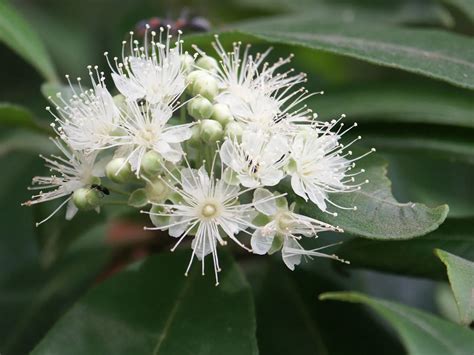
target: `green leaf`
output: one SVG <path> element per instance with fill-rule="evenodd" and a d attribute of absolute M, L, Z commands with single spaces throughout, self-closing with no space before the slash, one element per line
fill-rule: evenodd
<path fill-rule="evenodd" d="M 216 287 L 210 282 L 214 275 L 208 275 L 207 279 L 200 276 L 200 267 L 195 265 L 187 278 L 183 276 L 190 254 L 182 252 L 172 253 L 168 252 L 148 259 L 142 264 L 124 271 L 101 284 L 87 294 L 54 326 L 32 354 L 90 354 L 174 354 L 197 353 L 220 354 L 258 354 L 255 336 L 255 327 L 254 310 L 249 286 L 237 266 L 228 256 L 224 255 L 220 258 L 223 271 L 220 277 L 221 284 Z"/>
<path fill-rule="evenodd" d="M 17 11 L 4 0 L 0 1 L 0 41 L 2 41 L 37 69 L 47 81 L 57 81 L 57 76 L 49 55 L 37 34 L 30 26 L 27 20 L 22 17 Z"/>
<path fill-rule="evenodd" d="M 43 133 L 52 131 L 49 128 L 44 126 L 34 118 L 33 114 L 27 109 L 18 105 L 6 103 L 0 103 L 0 127 L 11 128 L 22 128 Z"/>
<path fill-rule="evenodd" d="M 468 127 L 474 128 L 474 118 L 472 114 L 474 110 L 474 102 L 471 92 L 464 90 L 457 90 L 453 88 L 448 88 L 431 83 L 423 85 L 411 82 L 396 82 L 390 81 L 389 83 L 383 82 L 347 87 L 342 90 L 328 91 L 326 95 L 316 97 L 307 102 L 308 106 L 315 109 L 321 119 L 328 120 L 339 116 L 343 113 L 347 115 L 346 121 L 368 122 L 414 123 Z"/>
<path fill-rule="evenodd" d="M 0 210 L 0 224 L 2 228 L 0 235 L 0 258 L 2 265 L 0 272 L 0 324 L 0 353 L 5 354 L 27 354 L 51 326 L 95 277 L 108 256 L 107 250 L 99 244 L 104 235 L 100 229 L 86 229 L 82 243 L 74 244 L 67 254 L 48 268 L 41 264 L 36 238 L 38 231 L 34 226 L 33 208 L 23 207 L 19 204 L 31 196 L 31 191 L 26 190 L 34 173 L 41 172 L 41 161 L 36 155 L 15 152 L 7 157 L 0 157 L 0 161 L 3 171 L 0 175 Z M 85 239 L 90 240 L 89 244 L 85 244 Z"/>
<path fill-rule="evenodd" d="M 446 272 L 433 253 L 434 248 L 440 248 L 470 260 L 474 259 L 474 236 L 472 229 L 474 219 L 448 219 L 439 229 L 427 235 L 407 241 L 392 241 L 384 242 L 359 238 L 345 242 L 335 253 L 341 257 L 350 261 L 352 266 L 361 267 L 402 274 L 442 279 L 446 278 Z"/>
<path fill-rule="evenodd" d="M 443 0 L 444 3 L 451 5 L 457 8 L 463 12 L 470 20 L 474 22 L 474 2 L 471 0 Z"/>
<path fill-rule="evenodd" d="M 320 260 L 311 260 L 307 265 L 311 270 L 298 269 L 293 272 L 289 271 L 279 258 L 262 258 L 246 264 L 246 272 L 253 289 L 256 304 L 257 324 L 257 338 L 261 355 L 312 354 L 379 354 L 379 349 L 384 348 L 384 354 L 401 354 L 402 348 L 398 342 L 370 313 L 355 305 L 328 304 L 317 301 L 317 294 L 329 290 L 340 290 L 344 287 L 357 287 L 356 280 L 347 276 L 343 277 L 330 268 L 331 264 Z M 369 345 L 364 336 L 366 332 L 372 334 Z M 351 325 L 350 320 L 358 321 L 358 328 Z"/>
<path fill-rule="evenodd" d="M 474 262 L 469 261 L 447 252 L 440 249 L 435 249 L 436 254 L 446 266 L 450 282 L 460 315 L 461 322 L 466 325 L 468 325 L 472 323 L 474 319 Z"/>
<path fill-rule="evenodd" d="M 285 18 L 258 20 L 233 27 L 236 31 L 272 42 L 302 46 L 312 49 L 330 52 L 366 61 L 374 64 L 381 65 L 411 72 L 442 80 L 458 86 L 474 89 L 474 39 L 460 35 L 437 30 L 415 29 L 398 28 L 370 23 L 357 23 L 347 24 L 326 22 L 322 21 L 316 23 L 310 19 L 294 16 Z"/>
<path fill-rule="evenodd" d="M 299 200 L 298 206 L 303 214 L 343 228 L 348 233 L 372 239 L 391 240 L 398 240 L 414 238 L 428 233 L 438 228 L 447 216 L 449 206 L 443 205 L 432 209 L 420 203 L 398 203 L 391 193 L 391 182 L 386 176 L 387 169 L 386 162 L 377 155 L 373 154 L 358 161 L 358 169 L 365 169 L 365 173 L 360 175 L 363 180 L 368 179 L 369 183 L 363 185 L 361 190 L 349 193 L 332 194 L 331 199 L 336 205 L 349 207 L 356 206 L 357 210 L 346 210 L 334 208 L 339 213 L 336 217 L 320 211 L 315 205 Z"/>
<path fill-rule="evenodd" d="M 275 12 L 276 11 L 284 11 L 305 14 L 305 17 L 311 17 L 314 21 L 330 19 L 333 21 L 348 23 L 366 21 L 375 22 L 398 23 L 442 25 L 451 26 L 454 21 L 450 13 L 437 3 L 432 1 L 415 2 L 408 0 L 391 1 L 361 2 L 354 3 L 318 0 L 295 0 L 291 1 L 279 0 L 240 0 L 239 5 L 251 8 Z"/>
<path fill-rule="evenodd" d="M 443 355 L 447 354 L 458 355 L 471 355 L 474 348 L 474 332 L 459 325 L 443 320 L 428 313 L 410 307 L 366 296 L 366 295 L 354 292 L 331 292 L 320 295 L 320 300 L 337 300 L 341 301 L 366 304 L 375 311 L 382 317 L 395 329 L 410 355 Z"/>
<path fill-rule="evenodd" d="M 440 140 L 438 145 L 428 143 L 426 147 L 421 147 L 421 143 L 428 141 L 420 138 L 420 150 L 416 149 L 407 149 L 401 143 L 399 149 L 391 149 L 389 153 L 382 152 L 382 148 L 378 150 L 389 162 L 389 176 L 393 183 L 394 195 L 401 201 L 412 200 L 420 201 L 429 206 L 435 206 L 445 202 L 450 208 L 448 218 L 459 218 L 474 217 L 474 191 L 471 187 L 474 177 L 474 155 L 462 155 L 452 151 L 441 152 L 436 149 L 446 146 Z M 377 140 L 384 144 L 390 144 L 390 136 L 385 141 L 381 136 Z M 473 163 L 466 162 L 463 158 L 470 158 Z M 415 143 L 415 138 L 411 141 Z M 410 146 L 408 141 L 406 146 Z"/>

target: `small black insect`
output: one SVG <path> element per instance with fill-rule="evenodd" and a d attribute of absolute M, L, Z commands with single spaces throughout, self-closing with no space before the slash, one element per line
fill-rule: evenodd
<path fill-rule="evenodd" d="M 110 191 L 105 187 L 101 185 L 96 184 L 92 184 L 91 187 L 91 189 L 94 189 L 106 195 L 110 195 Z"/>
<path fill-rule="evenodd" d="M 206 32 L 210 31 L 211 27 L 210 22 L 206 18 L 198 16 L 192 16 L 189 11 L 185 9 L 182 11 L 180 16 L 175 20 L 170 18 L 166 18 L 154 17 L 147 19 L 141 21 L 136 24 L 135 29 L 136 33 L 140 36 L 143 37 L 145 33 L 147 24 L 151 31 L 158 31 L 162 27 L 170 26 L 171 32 L 175 34 L 180 30 L 188 32 Z"/>

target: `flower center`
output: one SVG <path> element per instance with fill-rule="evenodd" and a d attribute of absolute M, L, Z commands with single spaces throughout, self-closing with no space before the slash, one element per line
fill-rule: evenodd
<path fill-rule="evenodd" d="M 203 217 L 210 218 L 215 217 L 217 213 L 217 209 L 215 205 L 213 204 L 207 203 L 202 207 L 201 212 Z"/>
<path fill-rule="evenodd" d="M 154 144 L 156 139 L 156 135 L 152 127 L 147 127 L 140 131 L 140 137 L 143 142 L 147 145 L 152 145 Z"/>

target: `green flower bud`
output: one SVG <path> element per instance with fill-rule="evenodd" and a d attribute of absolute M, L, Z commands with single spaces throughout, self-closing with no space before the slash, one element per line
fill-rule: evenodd
<path fill-rule="evenodd" d="M 205 55 L 206 56 L 201 56 L 196 62 L 196 66 L 205 70 L 212 71 L 216 71 L 218 64 L 217 60 L 212 57 L 207 56 Z"/>
<path fill-rule="evenodd" d="M 107 164 L 105 169 L 107 177 L 112 181 L 116 183 L 126 183 L 134 180 L 135 177 L 130 165 L 125 158 L 114 158 Z"/>
<path fill-rule="evenodd" d="M 203 73 L 199 75 L 194 81 L 191 88 L 192 95 L 200 95 L 212 101 L 219 93 L 218 84 L 217 80 L 211 75 L 207 73 Z"/>
<path fill-rule="evenodd" d="M 227 124 L 225 130 L 225 136 L 226 136 L 232 139 L 240 140 L 241 136 L 242 136 L 243 130 L 240 124 L 234 121 Z"/>
<path fill-rule="evenodd" d="M 194 63 L 194 58 L 186 52 L 180 56 L 181 63 L 181 67 L 184 71 L 188 73 L 192 71 Z"/>
<path fill-rule="evenodd" d="M 191 137 L 187 142 L 191 144 L 191 145 L 195 147 L 202 143 L 200 132 L 200 125 L 195 125 L 191 127 L 191 131 L 192 133 Z"/>
<path fill-rule="evenodd" d="M 210 101 L 203 97 L 198 96 L 189 101 L 187 105 L 188 113 L 194 118 L 199 120 L 200 119 L 206 119 L 210 118 L 213 112 L 213 106 Z"/>
<path fill-rule="evenodd" d="M 196 70 L 191 72 L 187 75 L 186 80 L 187 87 L 186 89 L 189 94 L 192 94 L 192 90 L 195 83 L 199 78 L 202 75 L 207 75 L 207 73 L 203 71 L 199 70 Z"/>
<path fill-rule="evenodd" d="M 148 204 L 149 199 L 148 198 L 146 190 L 143 188 L 139 188 L 132 192 L 128 200 L 128 204 L 133 207 L 137 208 L 142 207 Z"/>
<path fill-rule="evenodd" d="M 215 104 L 213 107 L 213 113 L 211 117 L 213 119 L 219 122 L 224 128 L 229 123 L 233 121 L 234 121 L 234 119 L 227 105 L 223 104 Z"/>
<path fill-rule="evenodd" d="M 101 192 L 95 189 L 89 188 L 81 188 L 74 191 L 72 199 L 76 207 L 80 210 L 85 210 L 85 211 L 94 209 L 100 206 L 102 197 L 103 197 Z"/>
<path fill-rule="evenodd" d="M 221 139 L 222 139 L 224 131 L 223 130 L 222 126 L 219 122 L 212 120 L 206 119 L 201 122 L 201 139 L 205 142 L 215 142 Z"/>
<path fill-rule="evenodd" d="M 153 202 L 160 203 L 166 200 L 170 194 L 172 192 L 171 191 L 167 185 L 161 180 L 163 179 L 155 179 L 154 181 L 147 183 L 146 187 L 145 188 L 148 199 L 148 200 Z"/>
<path fill-rule="evenodd" d="M 160 154 L 155 151 L 151 150 L 150 150 L 143 156 L 141 164 L 141 168 L 146 175 L 152 176 L 156 175 L 161 172 L 162 172 L 163 168 L 163 160 Z"/>

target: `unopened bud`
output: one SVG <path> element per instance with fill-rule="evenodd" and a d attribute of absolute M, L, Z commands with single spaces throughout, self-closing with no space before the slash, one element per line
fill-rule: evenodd
<path fill-rule="evenodd" d="M 199 120 L 200 119 L 206 119 L 210 118 L 213 112 L 213 106 L 210 101 L 203 97 L 198 96 L 189 101 L 187 105 L 188 113 L 194 118 Z"/>
<path fill-rule="evenodd" d="M 141 168 L 145 174 L 149 175 L 151 176 L 156 175 L 162 171 L 163 169 L 163 161 L 161 155 L 155 151 L 151 150 L 144 154 L 144 155 L 141 162 Z"/>
<path fill-rule="evenodd" d="M 217 67 L 218 69 L 218 64 L 217 60 L 212 57 L 210 57 L 206 55 L 202 56 L 196 61 L 196 66 L 205 70 L 212 71 L 216 71 Z"/>
<path fill-rule="evenodd" d="M 147 184 L 145 188 L 147 194 L 148 200 L 153 202 L 160 203 L 165 201 L 171 192 L 169 188 L 166 184 L 162 179 L 157 179 L 148 183 Z"/>
<path fill-rule="evenodd" d="M 191 144 L 193 146 L 197 146 L 202 143 L 201 136 L 201 130 L 200 125 L 195 125 L 191 127 L 191 131 L 192 133 L 191 137 L 187 142 Z"/>
<path fill-rule="evenodd" d="M 90 188 L 81 188 L 74 191 L 72 199 L 76 207 L 80 210 L 85 210 L 85 211 L 94 209 L 100 206 L 101 200 L 103 196 L 101 192 L 96 189 Z"/>
<path fill-rule="evenodd" d="M 189 94 L 192 94 L 192 89 L 195 83 L 201 75 L 207 75 L 207 73 L 203 71 L 200 70 L 196 70 L 189 73 L 186 78 L 187 90 Z"/>
<path fill-rule="evenodd" d="M 223 133 L 224 133 L 222 126 L 219 122 L 212 120 L 206 119 L 201 122 L 201 139 L 205 142 L 215 142 L 219 140 L 223 137 Z"/>
<path fill-rule="evenodd" d="M 114 158 L 107 164 L 105 169 L 107 177 L 112 181 L 119 184 L 124 183 L 130 182 L 134 179 L 134 175 L 131 168 L 130 164 L 126 160 L 125 158 Z"/>
<path fill-rule="evenodd" d="M 226 125 L 234 120 L 228 106 L 224 104 L 215 104 L 213 107 L 213 113 L 211 117 L 213 119 L 219 122 L 224 127 L 226 127 Z"/>
<path fill-rule="evenodd" d="M 243 131 L 243 130 L 240 124 L 234 121 L 227 124 L 225 130 L 225 136 L 230 137 L 228 138 L 234 139 L 239 141 L 242 135 Z"/>
<path fill-rule="evenodd" d="M 194 64 L 194 60 L 192 56 L 187 53 L 185 53 L 180 56 L 181 64 L 181 68 L 187 73 L 191 72 Z"/>
<path fill-rule="evenodd" d="M 191 89 L 192 95 L 200 95 L 210 100 L 212 100 L 217 96 L 219 92 L 217 80 L 211 75 L 207 73 L 203 73 L 199 75 L 194 79 Z"/>

